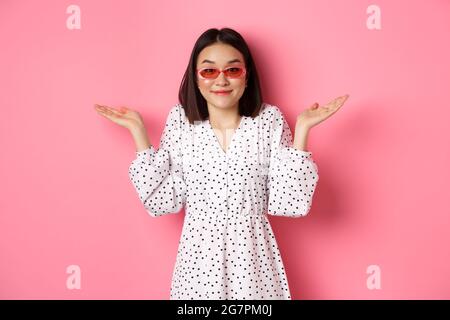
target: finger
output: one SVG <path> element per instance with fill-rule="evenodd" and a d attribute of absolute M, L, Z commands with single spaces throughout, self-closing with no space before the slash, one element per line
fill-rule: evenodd
<path fill-rule="evenodd" d="M 336 112 L 339 107 L 338 105 L 333 103 L 330 103 L 320 108 L 322 109 L 324 113 L 328 114 Z"/>
<path fill-rule="evenodd" d="M 115 109 L 111 107 L 101 106 L 100 110 L 101 110 L 111 116 L 122 116 L 122 113 L 121 113 Z"/>
<path fill-rule="evenodd" d="M 100 109 L 97 113 L 106 118 L 111 120 L 110 114 L 109 116 L 105 111 L 100 111 Z"/>
<path fill-rule="evenodd" d="M 109 111 L 103 108 L 96 108 L 97 113 L 99 113 L 99 114 L 104 116 L 108 115 L 108 113 Z"/>
<path fill-rule="evenodd" d="M 117 116 L 121 116 L 124 115 L 120 112 L 112 108 L 109 109 L 109 110 L 113 115 Z"/>
<path fill-rule="evenodd" d="M 116 110 L 110 109 L 112 110 L 106 110 L 105 113 L 112 118 L 115 118 L 121 116 Z"/>
<path fill-rule="evenodd" d="M 128 113 L 128 109 L 124 107 L 121 108 L 117 111 L 122 115 L 124 115 Z"/>
<path fill-rule="evenodd" d="M 126 111 L 129 110 L 125 107 L 122 107 L 118 110 L 114 109 L 114 108 L 103 105 L 96 104 L 95 106 L 96 110 L 99 110 L 105 112 L 109 112 L 115 115 L 120 116 L 121 116 L 128 112 Z"/>
<path fill-rule="evenodd" d="M 331 101 L 330 103 L 338 103 L 346 98 L 344 97 L 346 96 L 340 96 L 336 98 Z"/>
<path fill-rule="evenodd" d="M 98 105 L 97 103 L 98 108 L 101 110 L 107 110 L 111 111 L 115 110 L 114 108 L 106 106 L 107 105 Z"/>
<path fill-rule="evenodd" d="M 101 111 L 103 112 L 109 109 L 108 108 L 108 107 L 103 105 L 95 104 L 95 108 L 97 111 Z"/>
<path fill-rule="evenodd" d="M 96 111 L 99 111 L 97 112 L 106 117 L 108 117 L 106 118 L 113 120 L 111 119 L 118 116 L 112 111 L 108 109 L 102 108 Z"/>
<path fill-rule="evenodd" d="M 323 108 L 327 110 L 335 107 L 338 98 L 336 98 L 334 99 L 323 106 Z"/>
<path fill-rule="evenodd" d="M 96 104 L 95 106 L 94 104 L 94 109 L 97 111 L 95 112 L 102 113 L 107 109 L 105 109 L 101 106 Z"/>
<path fill-rule="evenodd" d="M 349 96 L 345 96 L 341 97 L 337 102 L 336 100 L 335 107 L 336 110 L 340 108 L 344 104 L 348 97 Z"/>
<path fill-rule="evenodd" d="M 337 98 L 331 102 L 330 101 L 330 106 L 332 110 L 337 109 L 342 106 L 345 101 L 347 98 L 346 96 L 342 96 Z"/>
<path fill-rule="evenodd" d="M 339 97 L 339 102 L 343 104 L 348 98 L 349 96 L 347 93 L 346 95 Z"/>
<path fill-rule="evenodd" d="M 340 97 L 338 101 L 340 102 L 338 103 L 342 103 L 340 104 L 344 103 L 347 98 L 347 96 L 344 96 Z"/>

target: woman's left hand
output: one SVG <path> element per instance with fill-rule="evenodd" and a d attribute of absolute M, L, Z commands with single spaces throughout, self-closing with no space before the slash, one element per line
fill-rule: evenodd
<path fill-rule="evenodd" d="M 308 130 L 328 118 L 333 114 L 336 113 L 348 98 L 349 94 L 336 98 L 327 104 L 323 106 L 319 106 L 318 103 L 313 104 L 313 105 L 305 110 L 297 117 L 296 128 L 300 128 L 304 130 Z"/>

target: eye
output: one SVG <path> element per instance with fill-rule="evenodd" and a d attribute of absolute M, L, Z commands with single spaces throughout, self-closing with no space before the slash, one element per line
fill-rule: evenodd
<path fill-rule="evenodd" d="M 242 68 L 238 67 L 231 67 L 227 69 L 227 73 L 231 76 L 234 77 L 240 76 L 242 74 L 243 70 Z"/>

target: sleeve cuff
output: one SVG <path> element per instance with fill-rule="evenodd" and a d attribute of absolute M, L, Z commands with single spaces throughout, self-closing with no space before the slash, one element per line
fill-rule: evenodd
<path fill-rule="evenodd" d="M 312 164 L 316 172 L 318 173 L 318 167 L 312 157 L 312 152 L 308 151 L 299 150 L 293 147 L 288 147 L 281 150 L 281 157 L 285 162 L 288 166 L 293 166 L 291 167 L 295 169 L 299 169 L 301 168 L 305 165 L 305 161 L 307 161 L 307 163 Z"/>
<path fill-rule="evenodd" d="M 138 152 L 137 150 L 136 153 L 136 157 L 139 159 L 148 159 L 152 157 L 154 155 L 155 151 L 153 146 L 150 146 L 150 147 L 144 150 Z"/>
<path fill-rule="evenodd" d="M 281 150 L 281 155 L 283 159 L 291 160 L 295 162 L 313 158 L 312 157 L 312 153 L 313 152 L 300 150 L 294 147 L 286 147 Z"/>

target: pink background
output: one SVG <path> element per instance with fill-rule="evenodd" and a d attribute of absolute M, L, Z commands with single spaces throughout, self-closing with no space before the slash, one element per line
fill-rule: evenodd
<path fill-rule="evenodd" d="M 318 165 L 320 178 L 310 215 L 299 219 L 270 217 L 286 268 L 293 299 L 450 299 L 449 202 L 450 158 L 449 93 L 450 71 L 450 1 L 363 1 L 357 0 L 335 1 L 250 1 L 230 0 L 225 3 L 206 1 L 31 1 L 1 0 L 0 5 L 0 135 L 1 139 L 0 168 L 1 189 L 0 212 L 0 299 L 168 299 L 171 280 L 184 214 L 152 218 L 145 211 L 128 177 L 128 167 L 136 153 L 129 132 L 99 116 L 93 109 L 94 103 L 118 106 L 125 105 L 140 111 L 146 122 L 152 144 L 158 145 L 168 111 L 177 101 L 178 89 L 195 41 L 208 27 L 231 27 L 241 33 L 248 42 L 260 72 L 265 101 L 280 107 L 292 128 L 297 114 L 316 101 L 323 104 L 346 92 L 351 96 L 340 111 L 311 131 L 308 147 Z M 66 8 L 73 3 L 81 7 L 81 30 L 68 30 Z M 372 4 L 381 7 L 381 31 L 366 28 L 367 7 Z M 77 264 L 81 269 L 81 289 L 68 290 L 66 267 Z M 368 290 L 366 268 L 377 264 L 381 270 L 381 290 Z"/>

